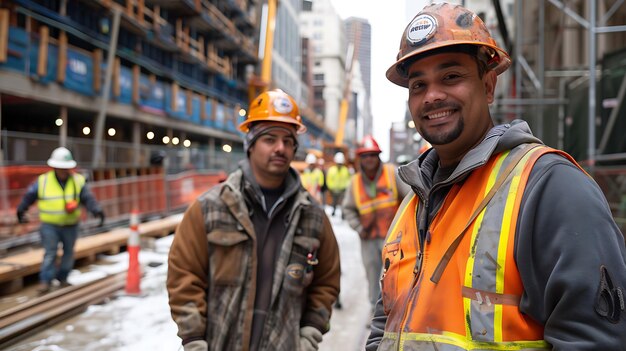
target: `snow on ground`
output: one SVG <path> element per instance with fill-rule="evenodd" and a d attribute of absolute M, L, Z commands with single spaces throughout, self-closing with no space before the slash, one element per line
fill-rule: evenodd
<path fill-rule="evenodd" d="M 182 350 L 181 341 L 176 334 L 177 328 L 170 315 L 165 284 L 167 268 L 167 255 L 173 236 L 168 236 L 142 246 L 139 258 L 143 275 L 141 282 L 142 296 L 127 296 L 122 292 L 105 303 L 89 307 L 85 312 L 31 337 L 7 349 L 14 351 L 141 351 Z M 331 218 L 328 207 L 327 212 L 331 220 L 340 249 L 342 273 L 340 299 L 344 308 L 334 310 L 331 320 L 331 330 L 325 335 L 320 347 L 320 351 L 331 351 L 340 349 L 346 351 L 362 350 L 366 338 L 369 332 L 367 326 L 370 316 L 364 270 L 361 261 L 359 236 L 337 215 Z M 99 257 L 98 264 L 72 271 L 68 279 L 71 284 L 79 284 L 100 278 L 107 275 L 125 271 L 128 265 L 128 254 L 125 252 L 118 255 Z"/>

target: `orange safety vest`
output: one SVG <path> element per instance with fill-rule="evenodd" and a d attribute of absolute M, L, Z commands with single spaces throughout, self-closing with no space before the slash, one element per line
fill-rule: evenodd
<path fill-rule="evenodd" d="M 563 152 L 542 146 L 533 149 L 522 157 L 484 208 L 480 210 L 479 205 L 497 181 L 498 176 L 512 160 L 514 154 L 522 151 L 519 147 L 491 158 L 486 165 L 472 172 L 464 182 L 453 186 L 432 223 L 421 248 L 418 240 L 417 223 L 418 200 L 416 196 L 405 198 L 386 240 L 382 253 L 383 267 L 382 292 L 384 311 L 388 317 L 383 338 L 377 350 L 416 350 L 425 348 L 443 351 L 476 350 L 524 350 L 551 349 L 550 345 L 543 339 L 543 326 L 520 312 L 518 304 L 524 289 L 514 257 L 515 237 L 519 209 L 529 175 L 536 160 L 545 153 L 554 152 L 561 154 L 576 164 L 572 158 Z M 444 255 L 459 236 L 461 239 L 436 283 L 435 272 Z"/>
<path fill-rule="evenodd" d="M 372 199 L 366 191 L 364 182 L 361 173 L 355 175 L 355 180 L 352 184 L 352 192 L 354 195 L 356 207 L 359 213 L 361 223 L 366 235 L 363 239 L 367 239 L 384 238 L 393 220 L 399 204 L 398 197 L 398 191 L 396 181 L 394 168 L 390 165 L 383 165 L 381 174 L 376 183 L 376 196 Z"/>

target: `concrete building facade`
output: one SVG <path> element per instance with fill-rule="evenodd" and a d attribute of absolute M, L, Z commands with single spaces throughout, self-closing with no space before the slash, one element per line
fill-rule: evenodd
<path fill-rule="evenodd" d="M 313 63 L 312 72 L 313 76 L 314 110 L 318 117 L 322 119 L 325 126 L 336 134 L 339 122 L 339 109 L 343 94 L 345 75 L 346 40 L 343 22 L 333 7 L 329 0 L 316 0 L 305 6 L 300 18 L 302 35 L 310 40 Z"/>

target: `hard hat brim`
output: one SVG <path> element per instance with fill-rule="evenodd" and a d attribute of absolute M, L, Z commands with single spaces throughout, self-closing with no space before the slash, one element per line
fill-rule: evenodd
<path fill-rule="evenodd" d="M 245 133 L 247 133 L 250 127 L 249 124 L 257 122 L 280 122 L 296 126 L 296 134 L 302 134 L 307 131 L 307 127 L 303 124 L 297 122 L 294 118 L 282 116 L 270 116 L 266 118 L 258 119 L 250 118 L 241 123 L 238 127 L 239 130 Z"/>
<path fill-rule="evenodd" d="M 72 160 L 68 161 L 63 161 L 51 159 L 48 159 L 47 164 L 49 166 L 52 168 L 61 169 L 72 169 L 76 167 L 77 165 L 76 161 Z"/>
<path fill-rule="evenodd" d="M 445 47 L 467 44 L 472 45 L 488 47 L 496 51 L 500 59 L 499 64 L 492 69 L 499 75 L 508 69 L 511 64 L 511 60 L 507 52 L 496 46 L 485 43 L 473 41 L 451 40 L 426 45 L 418 50 L 414 50 L 398 60 L 386 71 L 386 78 L 393 83 L 402 87 L 408 88 L 408 84 L 409 80 L 408 76 L 401 74 L 398 69 L 398 66 L 412 59 L 417 60 L 419 56 L 430 52 L 433 50 Z"/>

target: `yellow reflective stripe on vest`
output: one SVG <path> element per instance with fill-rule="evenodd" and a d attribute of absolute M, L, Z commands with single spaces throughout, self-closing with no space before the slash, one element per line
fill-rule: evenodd
<path fill-rule="evenodd" d="M 397 239 L 397 233 L 399 233 L 398 226 L 401 222 L 400 219 L 404 218 L 406 211 L 410 209 L 414 209 L 413 218 L 415 221 L 419 202 L 415 193 L 411 192 L 410 196 L 406 196 L 403 200 L 399 207 L 399 211 L 394 218 L 387 236 L 385 243 L 388 243 Z M 414 224 L 417 225 L 417 223 Z"/>
<path fill-rule="evenodd" d="M 497 160 L 487 182 L 484 192 L 485 197 L 493 187 L 496 182 L 498 174 L 502 168 L 503 161 L 510 152 L 505 152 Z M 470 254 L 466 264 L 466 272 L 464 282 L 464 286 L 472 287 L 472 281 L 474 276 L 475 254 L 474 250 L 474 254 Z M 475 220 L 471 234 L 471 242 L 470 247 L 475 247 L 477 236 L 483 220 L 487 208 L 484 208 Z M 464 314 L 469 317 L 470 315 L 472 300 L 468 298 L 463 298 L 464 308 Z M 465 319 L 465 325 L 466 335 L 472 335 L 472 329 L 468 319 Z M 496 341 L 502 341 L 500 340 L 496 339 Z"/>
<path fill-rule="evenodd" d="M 537 341 L 524 341 L 502 342 L 496 343 L 475 341 L 466 339 L 465 336 L 449 332 L 444 332 L 441 334 L 432 334 L 404 332 L 398 340 L 398 333 L 385 332 L 383 339 L 395 340 L 395 349 L 402 351 L 407 350 L 427 350 L 450 351 L 475 350 L 490 350 L 515 351 L 549 349 L 551 348 L 549 344 L 543 340 Z M 378 349 L 382 351 L 392 350 L 389 348 Z"/>
<path fill-rule="evenodd" d="M 521 174 L 533 152 L 529 152 L 520 161 L 498 192 L 500 196 L 495 196 L 475 220 L 470 239 L 470 251 L 466 264 L 466 272 L 463 286 L 474 289 L 476 296 L 463 296 L 464 314 L 470 317 L 465 319 L 466 335 L 478 336 L 481 341 L 499 343 L 503 342 L 503 303 L 490 300 L 504 295 L 505 276 L 507 252 L 511 235 L 512 214 L 518 194 L 518 190 Z M 499 156 L 489 176 L 485 191 L 485 195 L 492 188 L 505 163 L 510 162 L 512 154 L 521 151 L 517 148 L 512 152 L 506 152 Z M 479 262 L 475 261 L 476 256 L 486 258 Z M 486 216 L 489 219 L 483 222 Z"/>

